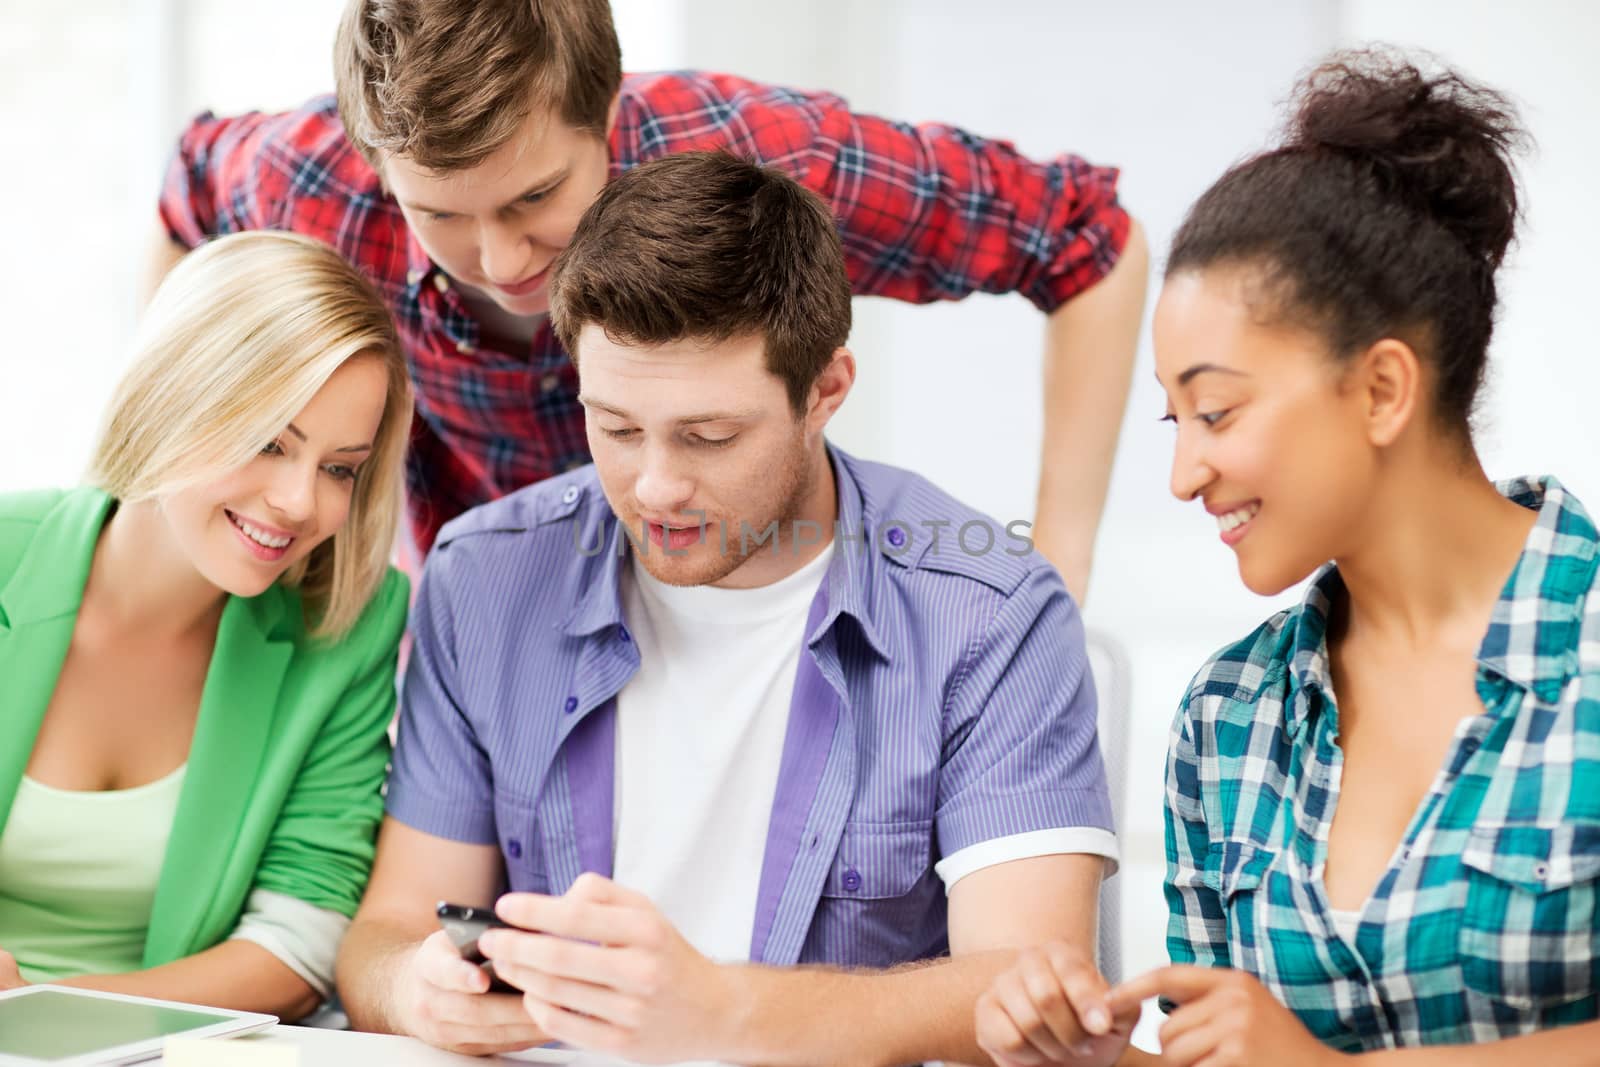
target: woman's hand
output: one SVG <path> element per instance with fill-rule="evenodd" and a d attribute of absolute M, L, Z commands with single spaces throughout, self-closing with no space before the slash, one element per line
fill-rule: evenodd
<path fill-rule="evenodd" d="M 1031 1067 L 1042 1064 L 1071 1064 L 1077 1067 L 1105 1067 L 1116 1062 L 1125 1048 L 1141 1010 L 1137 1000 L 1128 1011 L 1114 1012 L 1108 1000 L 1106 983 L 1091 960 L 1079 949 L 1057 942 L 1024 951 L 1010 969 L 999 976 L 976 1005 L 976 1034 L 979 1046 L 1001 1067 Z"/>
<path fill-rule="evenodd" d="M 1208 1067 L 1277 1067 L 1291 1064 L 1297 1067 L 1333 1067 L 1345 1058 L 1323 1044 L 1253 976 L 1233 969 L 1170 965 L 1126 982 L 1113 989 L 1109 998 L 1116 1011 L 1123 1012 L 1153 996 L 1165 996 L 1181 1005 L 1159 1030 L 1162 1067 L 1185 1067 L 1202 1062 Z"/>
<path fill-rule="evenodd" d="M 4 950 L 0 950 L 0 991 L 15 989 L 31 984 L 21 978 L 18 966 L 13 956 Z"/>

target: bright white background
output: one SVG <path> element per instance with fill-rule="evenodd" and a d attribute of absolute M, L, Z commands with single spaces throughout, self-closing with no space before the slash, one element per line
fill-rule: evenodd
<path fill-rule="evenodd" d="M 1479 442 L 1492 475 L 1551 471 L 1600 509 L 1600 439 L 1591 410 L 1600 394 L 1600 369 L 1590 324 L 1600 230 L 1592 195 L 1600 165 L 1594 132 L 1600 89 L 1591 54 L 1600 36 L 1600 5 L 1570 0 L 1239 0 L 1201 5 L 1182 0 L 1133 0 L 1112 4 L 1056 0 L 615 0 L 628 69 L 698 66 L 843 93 L 860 109 L 907 119 L 953 121 L 1041 156 L 1069 150 L 1124 167 L 1123 200 L 1145 223 L 1158 261 L 1186 205 L 1229 164 L 1264 144 L 1295 75 L 1331 46 L 1377 38 L 1425 48 L 1519 98 L 1540 150 L 1525 163 L 1527 223 L 1503 282 L 1504 309 L 1494 345 L 1495 369 Z M 133 285 L 161 168 L 183 119 L 196 111 L 286 108 L 330 87 L 329 55 L 339 0 L 276 0 L 266 8 L 224 0 L 75 0 L 69 5 L 0 0 L 0 216 L 8 244 L 0 263 L 0 490 L 75 482 L 133 324 Z M 1125 962 L 1131 972 L 1164 959 L 1160 811 L 1166 728 L 1182 686 L 1208 652 L 1245 632 L 1277 606 L 1244 592 L 1210 518 L 1166 494 L 1170 440 L 1144 339 L 1085 615 L 1126 645 L 1134 666 L 1130 792 L 1124 839 Z M 836 439 L 856 452 L 916 469 L 998 517 L 1030 518 L 1038 467 L 1040 318 L 1021 298 L 980 298 L 922 309 L 861 300 L 852 343 L 860 358 L 860 386 L 839 420 Z"/>

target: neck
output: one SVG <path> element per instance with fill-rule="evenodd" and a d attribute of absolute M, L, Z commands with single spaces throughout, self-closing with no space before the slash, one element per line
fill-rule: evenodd
<path fill-rule="evenodd" d="M 149 500 L 119 506 L 101 534 L 94 553 L 84 597 L 85 607 L 91 607 L 102 620 L 116 627 L 149 636 L 179 636 L 216 623 L 226 599 L 217 587 L 204 578 L 177 544 L 157 501 Z"/>
<path fill-rule="evenodd" d="M 1335 560 L 1348 591 L 1345 632 L 1382 641 L 1397 649 L 1419 649 L 1449 643 L 1477 648 L 1494 605 L 1518 559 L 1537 514 L 1500 496 L 1473 453 L 1465 457 L 1442 455 L 1419 457 L 1423 462 L 1394 464 L 1368 505 L 1364 520 L 1367 528 L 1357 548 Z"/>
<path fill-rule="evenodd" d="M 789 514 L 779 521 L 777 535 L 769 545 L 764 544 L 730 574 L 713 584 L 721 588 L 758 588 L 782 580 L 816 559 L 833 540 L 838 510 L 836 479 L 824 445 L 819 442 L 801 484 L 802 490 Z"/>

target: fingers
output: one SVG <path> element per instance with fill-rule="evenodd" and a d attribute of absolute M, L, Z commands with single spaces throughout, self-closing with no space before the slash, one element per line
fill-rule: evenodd
<path fill-rule="evenodd" d="M 414 963 L 417 975 L 427 984 L 441 990 L 475 994 L 488 992 L 489 980 L 480 967 L 463 959 L 445 932 L 441 929 L 430 935 L 418 947 Z"/>
<path fill-rule="evenodd" d="M 527 990 L 526 977 L 533 974 L 542 974 L 611 987 L 627 993 L 653 997 L 660 989 L 662 966 L 658 958 L 647 952 L 599 946 L 552 936 L 492 930 L 479 942 L 484 954 L 494 962 L 496 973 L 518 988 Z"/>
<path fill-rule="evenodd" d="M 1044 950 L 1043 963 L 1049 967 L 1049 975 L 1055 979 L 1064 993 L 1078 1027 L 1086 1036 L 1100 1036 L 1109 1032 L 1113 1023 L 1107 985 L 1097 968 L 1091 965 L 1075 950 L 1056 942 Z"/>
<path fill-rule="evenodd" d="M 992 990 L 980 996 L 976 1010 L 976 1037 L 979 1047 L 992 1058 L 999 1067 L 1033 1067 L 1044 1062 L 1044 1056 L 1028 1041 Z"/>
<path fill-rule="evenodd" d="M 513 893 L 502 896 L 496 904 L 496 913 L 503 920 L 521 929 L 599 944 L 640 944 L 649 940 L 654 926 L 654 910 L 592 898 L 578 893 L 576 883 L 574 889 L 560 897 L 529 893 Z"/>
<path fill-rule="evenodd" d="M 1119 1014 L 1153 996 L 1166 996 L 1181 1004 L 1200 997 L 1226 979 L 1232 972 L 1226 968 L 1215 968 L 1184 965 L 1175 965 L 1159 968 L 1120 984 L 1110 992 L 1111 1009 Z"/>
<path fill-rule="evenodd" d="M 1024 951 L 1010 970 L 999 977 L 979 1003 L 977 1019 L 980 1045 L 1001 1063 L 1022 1065 L 1066 1061 L 1093 1052 L 1093 1038 L 1111 1033 L 1114 1020 L 1107 997 L 1107 986 L 1095 967 L 1078 950 L 1062 943 Z"/>
<path fill-rule="evenodd" d="M 1191 1067 L 1204 1061 L 1213 1054 L 1228 1037 L 1230 1031 L 1226 1024 L 1209 1013 L 1202 1015 L 1197 1013 L 1193 1022 L 1169 1038 L 1167 1028 L 1163 1027 L 1160 1035 L 1163 1067 Z"/>

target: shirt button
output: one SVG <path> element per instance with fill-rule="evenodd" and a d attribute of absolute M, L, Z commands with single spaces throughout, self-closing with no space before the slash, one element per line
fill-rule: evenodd
<path fill-rule="evenodd" d="M 565 504 L 572 504 L 578 499 L 580 492 L 579 488 L 575 485 L 569 485 L 562 494 L 562 502 Z"/>
<path fill-rule="evenodd" d="M 550 373 L 543 376 L 540 385 L 542 392 L 547 393 L 554 391 L 560 384 L 560 376 L 555 373 Z"/>
<path fill-rule="evenodd" d="M 506 850 L 509 857 L 514 860 L 520 859 L 522 854 L 522 846 L 520 840 L 513 838 L 507 841 L 507 846 Z"/>
<path fill-rule="evenodd" d="M 464 341 L 458 343 L 457 348 L 459 354 L 470 355 L 476 351 L 476 346 L 468 342 Z"/>
<path fill-rule="evenodd" d="M 440 272 L 434 274 L 433 279 L 436 289 L 442 293 L 449 289 L 449 279 L 444 273 Z"/>
<path fill-rule="evenodd" d="M 896 548 L 901 547 L 906 543 L 906 535 L 903 529 L 898 526 L 893 526 L 888 530 L 887 537 L 888 542 Z"/>
<path fill-rule="evenodd" d="M 425 272 L 420 270 L 409 270 L 406 276 L 408 284 L 415 286 L 422 281 L 425 276 Z"/>
<path fill-rule="evenodd" d="M 1477 738 L 1469 737 L 1463 742 L 1462 749 L 1465 754 L 1470 755 L 1476 752 L 1480 743 Z"/>
<path fill-rule="evenodd" d="M 1550 872 L 1548 863 L 1544 862 L 1536 862 L 1532 869 L 1532 872 L 1535 878 L 1540 881 L 1545 881 L 1548 877 Z"/>
<path fill-rule="evenodd" d="M 578 706 L 578 699 L 573 695 L 569 695 L 564 702 L 564 712 L 569 714 L 575 712 Z"/>
<path fill-rule="evenodd" d="M 847 892 L 853 893 L 858 891 L 862 885 L 862 876 L 854 869 L 847 869 L 843 874 L 841 882 L 843 889 Z"/>

